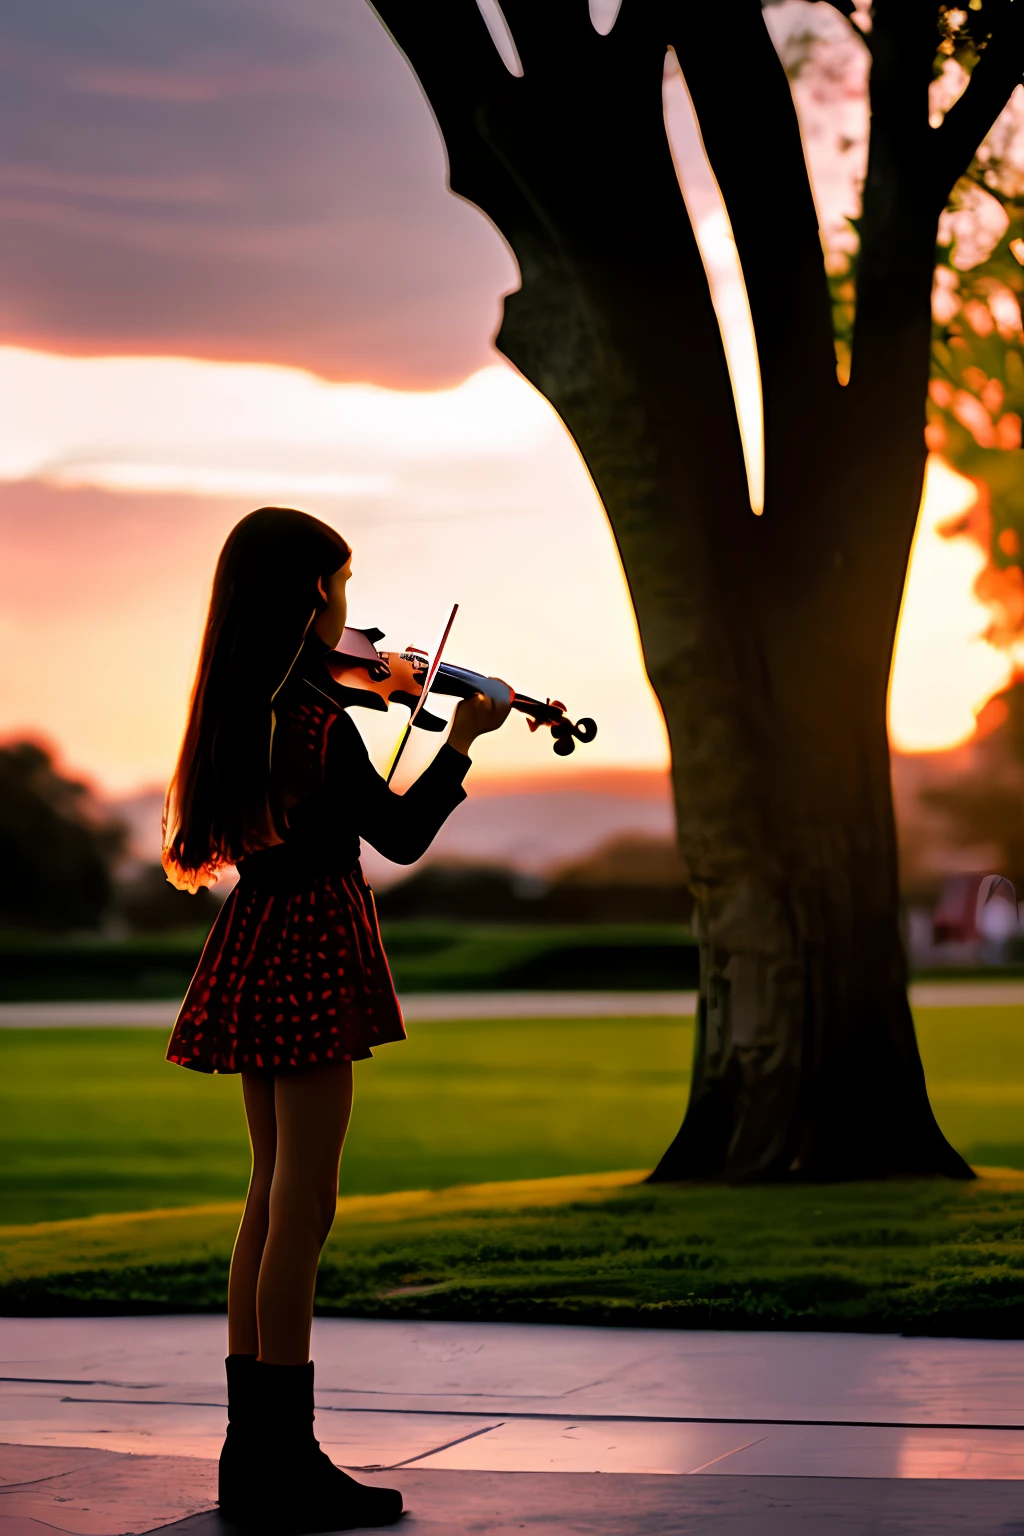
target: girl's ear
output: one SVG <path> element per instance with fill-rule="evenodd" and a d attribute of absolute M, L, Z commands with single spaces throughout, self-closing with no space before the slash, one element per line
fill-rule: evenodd
<path fill-rule="evenodd" d="M 318 578 L 317 589 L 320 598 L 324 607 L 326 607 L 328 602 L 328 597 L 325 588 L 323 576 Z"/>

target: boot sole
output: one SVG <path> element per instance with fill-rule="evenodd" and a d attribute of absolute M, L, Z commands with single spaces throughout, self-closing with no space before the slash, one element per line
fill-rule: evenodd
<path fill-rule="evenodd" d="M 381 1517 L 354 1511 L 339 1519 L 339 1512 L 316 1514 L 306 1516 L 284 1513 L 278 1517 L 268 1513 L 265 1508 L 257 1511 L 246 1511 L 230 1505 L 219 1505 L 220 1518 L 227 1524 L 253 1530 L 272 1531 L 283 1536 L 312 1536 L 316 1533 L 335 1532 L 357 1529 L 380 1528 L 398 1523 L 406 1513 L 404 1508 L 393 1514 Z"/>

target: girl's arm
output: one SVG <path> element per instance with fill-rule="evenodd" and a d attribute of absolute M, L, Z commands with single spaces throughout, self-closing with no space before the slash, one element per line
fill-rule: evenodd
<path fill-rule="evenodd" d="M 422 856 L 451 812 L 467 797 L 462 782 L 471 763 L 465 752 L 445 743 L 429 766 L 403 795 L 394 794 L 372 764 L 357 728 L 348 715 L 342 712 L 331 726 L 327 767 L 330 792 L 338 798 L 338 809 L 354 820 L 357 833 L 386 858 L 398 864 L 411 864 Z"/>

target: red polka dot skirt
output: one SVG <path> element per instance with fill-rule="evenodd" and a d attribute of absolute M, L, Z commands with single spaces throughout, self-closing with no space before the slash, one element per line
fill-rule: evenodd
<path fill-rule="evenodd" d="M 342 1061 L 368 1058 L 373 1046 L 405 1038 L 405 1030 L 383 946 L 370 890 L 358 865 L 350 873 L 314 875 L 299 891 L 275 891 L 241 882 L 229 896 L 214 925 L 172 1033 L 166 1059 L 181 1066 L 208 1073 L 279 1072 L 314 1069 Z"/>

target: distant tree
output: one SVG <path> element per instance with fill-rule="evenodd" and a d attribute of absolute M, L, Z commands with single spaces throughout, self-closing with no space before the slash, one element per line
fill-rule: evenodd
<path fill-rule="evenodd" d="M 929 1105 L 906 994 L 886 728 L 886 696 L 899 608 L 923 482 L 937 224 L 949 197 L 1019 81 L 1024 67 L 1024 4 L 1019 0 L 972 0 L 963 10 L 929 0 L 833 1 L 870 48 L 871 135 L 861 218 L 848 384 L 837 378 L 831 297 L 793 97 L 757 0 L 683 6 L 676 0 L 624 0 L 607 35 L 594 29 L 586 0 L 502 0 L 522 72 L 504 66 L 475 0 L 376 0 L 376 8 L 420 79 L 447 144 L 450 186 L 492 218 L 518 259 L 522 287 L 507 299 L 497 346 L 552 402 L 576 442 L 606 507 L 630 585 L 647 667 L 671 737 L 679 846 L 696 902 L 702 946 L 701 996 L 690 1107 L 655 1177 L 828 1178 L 970 1172 L 940 1133 Z M 765 515 L 753 516 L 729 370 L 701 254 L 680 190 L 664 127 L 662 83 L 668 49 L 680 64 L 737 242 L 754 329 L 764 394 Z M 957 49 L 970 82 L 936 127 L 930 124 L 929 85 Z"/>
<path fill-rule="evenodd" d="M 16 741 L 0 747 L 0 925 L 13 929 L 53 931 L 99 927 L 109 911 L 113 893 L 112 866 L 124 847 L 125 829 L 105 819 L 97 809 L 85 784 L 60 774 L 49 751 L 33 741 Z"/>
<path fill-rule="evenodd" d="M 997 728 L 974 745 L 969 772 L 951 772 L 945 781 L 923 791 L 922 804 L 942 814 L 951 845 L 971 849 L 986 847 L 997 850 L 992 868 L 978 868 L 977 873 L 1004 873 L 1014 885 L 1020 901 L 1024 901 L 1024 687 L 1017 685 L 991 704 L 1001 704 L 1006 711 Z"/>
<path fill-rule="evenodd" d="M 686 885 L 686 874 L 676 846 L 670 839 L 642 833 L 618 833 L 608 838 L 583 857 L 564 864 L 554 874 L 554 884 L 564 887 L 592 888 L 609 887 L 677 890 L 681 896 Z"/>
<path fill-rule="evenodd" d="M 161 864 L 144 864 L 128 878 L 119 881 L 116 888 L 115 913 L 131 931 L 141 934 L 172 933 L 211 927 L 221 907 L 221 899 L 209 887 L 203 887 L 194 893 L 179 890 L 170 884 Z"/>
<path fill-rule="evenodd" d="M 546 878 L 526 875 L 508 867 L 461 861 L 433 861 L 377 895 L 377 907 L 383 919 L 440 918 L 464 921 L 575 924 L 600 923 L 631 924 L 685 924 L 693 907 L 676 847 L 669 839 L 627 834 L 610 839 L 586 857 L 550 871 Z"/>
<path fill-rule="evenodd" d="M 533 884 L 508 867 L 468 861 L 433 861 L 377 894 L 377 909 L 382 920 L 427 919 L 454 920 L 464 922 L 526 922 L 544 920 L 537 908 L 544 889 L 542 881 Z"/>
<path fill-rule="evenodd" d="M 623 833 L 607 839 L 584 858 L 568 862 L 553 872 L 546 898 L 548 909 L 565 921 L 606 922 L 689 926 L 693 905 L 677 846 L 670 839 L 635 833 Z"/>

